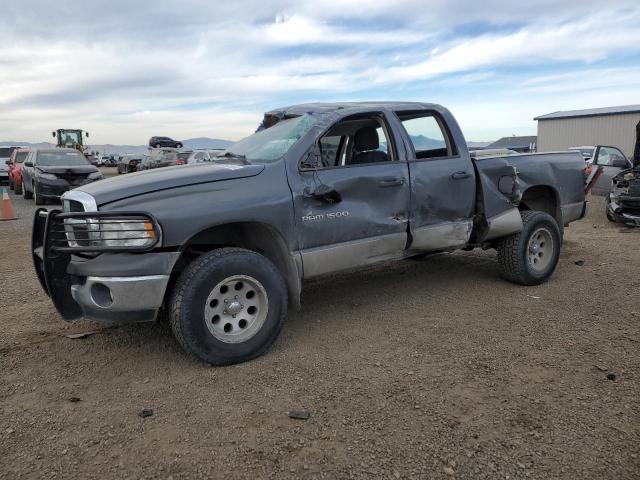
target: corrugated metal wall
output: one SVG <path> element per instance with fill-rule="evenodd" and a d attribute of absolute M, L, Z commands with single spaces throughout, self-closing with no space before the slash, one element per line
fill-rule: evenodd
<path fill-rule="evenodd" d="M 592 145 L 607 145 L 619 147 L 628 158 L 632 158 L 635 141 L 635 128 L 640 119 L 640 113 L 585 117 L 544 120 L 538 120 L 538 151 L 543 152 L 563 150 L 573 146 Z"/>

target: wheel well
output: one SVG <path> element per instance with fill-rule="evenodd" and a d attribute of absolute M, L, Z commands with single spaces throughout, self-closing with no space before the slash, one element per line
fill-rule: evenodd
<path fill-rule="evenodd" d="M 552 188 L 548 186 L 534 186 L 527 189 L 523 194 L 519 207 L 520 210 L 530 210 L 541 211 L 549 214 L 556 219 L 558 225 L 562 225 L 562 214 L 559 200 L 557 192 Z"/>
<path fill-rule="evenodd" d="M 301 280 L 295 260 L 290 253 L 282 236 L 274 229 L 268 225 L 257 222 L 240 222 L 211 227 L 196 234 L 184 245 L 182 254 L 174 269 L 175 274 L 179 273 L 185 266 L 198 256 L 218 248 L 227 247 L 234 247 L 247 249 L 263 255 L 271 261 L 281 273 L 287 285 L 289 296 L 289 300 L 294 307 L 300 308 L 300 300 Z"/>

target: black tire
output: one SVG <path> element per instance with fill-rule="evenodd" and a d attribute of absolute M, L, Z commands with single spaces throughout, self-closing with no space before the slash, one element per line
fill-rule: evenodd
<path fill-rule="evenodd" d="M 36 205 L 37 205 L 41 206 L 46 204 L 47 203 L 45 198 L 38 194 L 37 188 L 37 184 L 35 182 L 33 185 L 33 197 Z"/>
<path fill-rule="evenodd" d="M 22 186 L 23 198 L 26 199 L 31 199 L 33 196 L 32 192 L 28 192 L 24 183 L 24 179 L 22 182 Z"/>
<path fill-rule="evenodd" d="M 176 148 L 182 148 L 183 146 L 183 144 L 181 143 L 177 143 L 176 146 Z"/>
<path fill-rule="evenodd" d="M 161 144 L 159 143 L 158 142 L 155 146 L 155 148 L 161 148 Z"/>
<path fill-rule="evenodd" d="M 524 285 L 537 285 L 546 281 L 553 273 L 557 265 L 562 241 L 560 230 L 555 219 L 547 213 L 536 211 L 522 211 L 521 215 L 523 222 L 523 231 L 500 239 L 497 248 L 497 256 L 500 272 L 502 277 L 512 282 Z M 541 232 L 546 232 L 551 241 L 551 245 L 547 244 L 546 249 L 552 251 L 545 253 L 549 256 L 544 258 L 545 266 L 534 268 L 530 259 L 530 255 L 534 255 L 529 248 L 529 243 L 533 235 L 537 235 Z"/>
<path fill-rule="evenodd" d="M 228 365 L 251 360 L 263 354 L 273 343 L 280 333 L 286 317 L 288 297 L 284 279 L 273 263 L 263 256 L 252 251 L 236 248 L 221 248 L 203 255 L 192 262 L 181 274 L 172 292 L 168 308 L 169 318 L 174 335 L 183 348 L 197 357 L 212 365 Z M 241 343 L 228 343 L 220 340 L 212 334 L 205 318 L 205 309 L 213 287 L 230 277 L 239 275 L 247 276 L 259 281 L 264 288 L 268 302 L 266 318 L 254 335 Z"/>

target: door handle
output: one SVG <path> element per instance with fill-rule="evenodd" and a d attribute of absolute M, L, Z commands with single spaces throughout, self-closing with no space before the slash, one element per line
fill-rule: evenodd
<path fill-rule="evenodd" d="M 451 178 L 455 180 L 466 179 L 470 177 L 471 175 L 466 171 L 458 171 L 460 172 L 456 172 L 451 175 Z"/>
<path fill-rule="evenodd" d="M 380 180 L 378 183 L 379 187 L 383 188 L 390 187 L 402 186 L 404 183 L 404 178 L 400 177 L 396 177 L 398 178 L 391 178 Z"/>

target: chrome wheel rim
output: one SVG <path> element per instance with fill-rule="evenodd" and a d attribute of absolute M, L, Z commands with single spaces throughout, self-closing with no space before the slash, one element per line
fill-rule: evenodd
<path fill-rule="evenodd" d="M 547 269 L 550 264 L 551 264 L 554 252 L 554 242 L 551 233 L 545 228 L 538 228 L 530 237 L 527 247 L 527 257 L 530 268 L 537 272 L 541 272 Z"/>
<path fill-rule="evenodd" d="M 268 310 L 268 297 L 265 289 L 261 283 L 253 277 L 242 275 L 235 275 L 227 278 L 218 283 L 211 291 L 207 298 L 204 310 L 204 319 L 210 333 L 217 339 L 225 343 L 239 343 L 247 341 L 258 333 L 265 322 Z"/>

